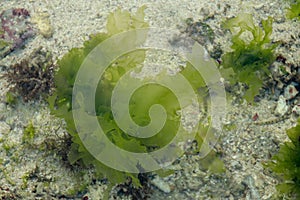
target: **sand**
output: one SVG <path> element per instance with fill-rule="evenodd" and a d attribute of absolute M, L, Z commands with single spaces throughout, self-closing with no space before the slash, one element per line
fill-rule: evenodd
<path fill-rule="evenodd" d="M 226 19 L 237 15 L 242 12 L 252 13 L 256 23 L 270 16 L 274 18 L 272 38 L 274 42 L 279 41 L 285 44 L 276 49 L 276 53 L 281 54 L 287 58 L 286 62 L 299 66 L 300 62 L 300 50 L 299 45 L 300 25 L 299 21 L 285 19 L 285 10 L 288 6 L 288 2 L 279 0 L 268 0 L 264 1 L 254 0 L 216 0 L 212 1 L 196 0 L 164 0 L 138 1 L 134 0 L 118 1 L 114 0 L 92 1 L 77 0 L 72 1 L 54 0 L 1 0 L 0 5 L 1 10 L 12 8 L 26 8 L 33 17 L 45 12 L 48 16 L 53 34 L 47 39 L 41 34 L 26 42 L 25 48 L 14 51 L 0 61 L 1 65 L 11 66 L 30 54 L 35 48 L 42 46 L 52 52 L 54 57 L 59 59 L 72 48 L 81 47 L 90 34 L 97 33 L 105 30 L 106 19 L 108 14 L 118 8 L 126 9 L 135 12 L 141 5 L 146 5 L 146 19 L 152 27 L 177 29 L 185 25 L 185 19 L 190 18 L 197 20 L 204 20 L 215 32 L 215 43 L 220 43 L 222 49 L 227 52 L 230 48 L 230 34 L 221 28 L 221 23 Z M 46 101 L 26 103 L 21 101 L 14 106 L 6 105 L 5 96 L 8 89 L 6 80 L 0 78 L 0 196 L 13 199 L 81 199 L 86 196 L 90 199 L 102 199 L 106 185 L 106 181 L 94 179 L 93 170 L 78 166 L 72 167 L 64 160 L 56 149 L 60 145 L 59 139 L 65 136 L 66 132 L 64 122 L 50 115 Z M 267 119 L 276 118 L 274 111 L 278 98 L 267 93 L 266 97 L 254 106 L 244 102 L 236 102 L 234 98 L 228 101 L 227 125 L 234 124 L 236 128 L 225 130 L 217 147 L 218 151 L 222 152 L 222 159 L 225 165 L 226 173 L 220 174 L 210 174 L 200 170 L 198 156 L 183 156 L 178 163 L 173 166 L 178 169 L 174 175 L 158 180 L 165 184 L 159 188 L 152 185 L 153 191 L 149 199 L 268 199 L 277 198 L 275 186 L 278 181 L 273 175 L 263 168 L 262 163 L 270 158 L 279 148 L 279 144 L 287 140 L 285 130 L 295 125 L 295 118 L 291 117 L 283 121 L 268 125 L 249 125 L 252 116 L 257 112 L 261 119 Z M 23 129 L 29 122 L 33 123 L 37 129 L 37 137 L 33 146 L 28 146 L 22 142 Z M 114 190 L 111 195 L 110 199 L 132 199 L 132 197 L 121 196 Z M 42 150 L 42 145 L 47 140 L 54 148 L 50 151 Z M 169 193 L 164 192 L 165 186 L 173 190 Z"/>

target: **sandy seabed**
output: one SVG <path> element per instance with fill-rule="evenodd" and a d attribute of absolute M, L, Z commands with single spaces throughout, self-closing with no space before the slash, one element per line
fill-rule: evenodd
<path fill-rule="evenodd" d="M 0 61 L 1 65 L 9 66 L 18 62 L 40 46 L 49 49 L 55 58 L 60 58 L 72 48 L 82 46 L 84 41 L 88 39 L 90 34 L 97 33 L 105 30 L 107 15 L 118 8 L 126 9 L 134 13 L 141 5 L 146 5 L 146 21 L 153 27 L 177 29 L 185 25 L 185 21 L 188 17 L 197 20 L 203 20 L 215 31 L 215 38 L 214 43 L 219 43 L 225 52 L 230 50 L 230 35 L 220 27 L 223 21 L 244 12 L 252 14 L 256 23 L 270 16 L 274 18 L 272 40 L 281 42 L 286 45 L 281 45 L 277 48 L 275 53 L 283 55 L 287 62 L 300 67 L 300 21 L 285 19 L 285 13 L 289 2 L 280 0 L 268 0 L 264 1 L 254 0 L 217 0 L 211 1 L 195 0 L 121 1 L 90 1 L 78 0 L 74 1 L 52 0 L 1 0 L 0 5 L 1 10 L 13 8 L 25 8 L 30 12 L 32 17 L 39 13 L 47 13 L 53 30 L 53 36 L 46 38 L 40 34 L 26 42 L 25 48 L 14 51 Z M 279 148 L 279 144 L 287 140 L 285 130 L 295 125 L 295 120 L 292 116 L 283 121 L 267 125 L 249 125 L 251 118 L 256 113 L 263 119 L 270 119 L 275 118 L 274 111 L 278 98 L 266 96 L 257 105 L 253 106 L 245 102 L 229 101 L 227 123 L 234 124 L 237 128 L 225 130 L 218 147 L 225 165 L 226 172 L 222 174 L 210 174 L 200 170 L 198 156 L 183 156 L 178 163 L 173 167 L 177 169 L 175 174 L 159 180 L 162 188 L 154 187 L 149 199 L 277 199 L 275 185 L 279 182 L 274 176 L 263 168 L 262 163 L 270 158 Z M 93 180 L 93 170 L 68 166 L 54 151 L 46 152 L 28 147 L 22 143 L 23 128 L 30 120 L 37 128 L 37 143 L 51 139 L 55 139 L 55 130 L 65 134 L 64 123 L 49 114 L 49 110 L 45 102 L 24 103 L 20 102 L 14 106 L 6 105 L 7 80 L 0 78 L 0 135 L 1 141 L 6 141 L 0 143 L 0 196 L 5 199 L 54 199 L 81 199 L 86 196 L 90 199 L 102 199 L 103 193 L 106 187 L 106 182 L 99 180 Z M 119 196 L 113 189 L 110 199 L 132 199 L 132 197 Z M 165 187 L 172 189 L 169 193 L 164 192 Z M 12 147 L 9 153 L 4 149 L 8 146 Z"/>

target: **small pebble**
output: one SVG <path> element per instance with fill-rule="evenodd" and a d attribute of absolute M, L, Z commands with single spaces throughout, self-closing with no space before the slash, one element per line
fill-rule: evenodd
<path fill-rule="evenodd" d="M 261 199 L 259 193 L 256 188 L 255 183 L 255 182 L 254 178 L 250 175 L 248 175 L 248 177 L 247 175 L 243 181 L 243 183 L 247 185 L 250 191 L 249 192 L 248 194 L 247 192 L 246 199 L 252 200 L 251 199 L 259 200 Z"/>
<path fill-rule="evenodd" d="M 49 18 L 49 14 L 46 12 L 37 12 L 32 18 L 32 22 L 36 24 L 38 28 L 40 33 L 43 37 L 48 38 L 52 37 L 54 31 Z"/>
<path fill-rule="evenodd" d="M 264 3 L 259 4 L 255 5 L 254 4 L 254 9 L 259 10 L 264 6 Z"/>
<path fill-rule="evenodd" d="M 292 112 L 298 116 L 300 116 L 300 104 L 298 104 L 294 106 L 292 110 Z"/>
<path fill-rule="evenodd" d="M 8 134 L 10 132 L 11 128 L 8 124 L 2 121 L 0 123 L 0 134 Z"/>
<path fill-rule="evenodd" d="M 288 111 L 288 107 L 286 103 L 286 99 L 281 95 L 280 94 L 279 99 L 277 103 L 276 109 L 275 110 L 275 114 L 280 115 L 278 116 L 282 116 Z"/>
<path fill-rule="evenodd" d="M 286 100 L 289 100 L 294 98 L 298 93 L 298 91 L 294 85 L 291 84 L 287 86 L 284 91 L 284 96 Z"/>
<path fill-rule="evenodd" d="M 171 191 L 171 189 L 168 183 L 164 182 L 160 177 L 156 176 L 152 181 L 151 179 L 151 183 L 155 186 L 160 190 L 166 193 L 170 193 Z"/>

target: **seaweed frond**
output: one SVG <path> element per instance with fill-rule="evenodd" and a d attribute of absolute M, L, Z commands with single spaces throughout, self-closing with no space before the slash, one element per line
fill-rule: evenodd
<path fill-rule="evenodd" d="M 297 18 L 295 19 L 300 20 L 300 0 L 297 0 L 295 3 L 291 4 L 290 8 L 287 9 L 286 17 L 289 19 L 292 19 Z"/>
<path fill-rule="evenodd" d="M 265 164 L 274 172 L 281 178 L 281 182 L 277 185 L 277 189 L 280 193 L 284 193 L 290 195 L 296 199 L 300 198 L 300 120 L 299 118 L 297 126 L 287 130 L 287 134 L 290 140 L 281 145 L 278 153 L 274 155 L 271 159 L 272 160 Z"/>
<path fill-rule="evenodd" d="M 261 26 L 255 26 L 252 15 L 248 14 L 241 14 L 238 16 L 228 20 L 223 24 L 223 28 L 228 29 L 233 34 L 232 41 L 231 52 L 228 52 L 222 56 L 222 64 L 224 68 L 232 68 L 235 74 L 231 78 L 231 83 L 240 82 L 246 84 L 249 89 L 245 92 L 244 97 L 248 102 L 253 102 L 255 96 L 258 95 L 264 81 L 270 73 L 269 66 L 275 61 L 275 57 L 273 51 L 276 48 L 277 44 L 272 44 L 270 37 L 272 33 L 272 23 L 273 19 L 269 17 L 265 20 L 261 20 Z M 247 33 L 250 33 L 250 37 L 246 38 Z"/>
<path fill-rule="evenodd" d="M 20 95 L 25 102 L 32 100 L 37 100 L 43 96 L 47 96 L 50 92 L 50 91 L 53 86 L 53 78 L 54 62 L 53 64 L 51 53 L 47 51 L 42 50 L 42 48 L 38 48 L 27 58 L 24 59 L 20 62 L 10 67 L 4 76 L 6 77 L 10 86 L 10 92 L 16 95 Z"/>

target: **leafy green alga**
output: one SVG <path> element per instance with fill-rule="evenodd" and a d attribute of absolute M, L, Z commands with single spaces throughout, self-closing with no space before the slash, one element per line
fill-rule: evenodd
<path fill-rule="evenodd" d="M 111 103 L 112 91 L 119 80 L 125 73 L 143 63 L 145 58 L 145 50 L 136 50 L 116 59 L 106 70 L 100 80 L 95 95 L 95 101 L 96 115 L 101 126 L 106 135 L 114 144 L 123 149 L 133 152 L 148 152 L 164 146 L 175 136 L 180 121 L 180 117 L 177 111 L 181 108 L 175 95 L 169 90 L 162 86 L 150 84 L 145 85 L 134 92 L 130 100 L 129 110 L 131 116 L 135 123 L 142 126 L 148 124 L 150 120 L 148 113 L 150 107 L 155 104 L 159 104 L 163 106 L 167 112 L 167 117 L 165 125 L 159 133 L 149 138 L 135 138 L 123 132 L 117 125 L 113 117 L 111 109 Z M 93 165 L 100 177 L 106 177 L 112 185 L 124 182 L 130 177 L 135 186 L 141 186 L 137 174 L 121 172 L 106 166 L 92 156 L 83 144 L 76 130 L 72 113 L 72 93 L 73 87 L 78 70 L 86 56 L 98 45 L 103 41 L 113 35 L 121 32 L 139 28 L 145 28 L 149 26 L 144 20 L 144 11 L 145 7 L 140 7 L 134 16 L 127 11 L 123 11 L 119 9 L 109 15 L 106 26 L 107 32 L 98 34 L 91 36 L 89 40 L 85 42 L 82 48 L 75 48 L 69 51 L 62 59 L 58 61 L 59 69 L 55 75 L 55 82 L 56 88 L 53 95 L 49 99 L 49 104 L 52 114 L 64 119 L 67 125 L 67 129 L 72 137 L 72 141 L 71 148 L 68 159 L 71 164 L 80 161 L 87 166 Z M 197 74 L 189 64 L 181 72 L 191 83 L 195 91 L 205 84 L 201 76 Z M 213 164 L 219 163 L 213 154 L 212 155 Z M 211 171 L 219 171 L 220 167 L 214 167 Z M 202 141 L 199 136 L 197 140 L 201 146 Z M 163 174 L 168 174 L 168 172 L 163 172 Z"/>
<path fill-rule="evenodd" d="M 290 140 L 289 142 L 282 144 L 278 153 L 272 157 L 271 161 L 266 164 L 269 168 L 281 177 L 282 179 L 281 183 L 277 185 L 277 190 L 282 193 L 288 194 L 298 199 L 300 198 L 300 120 L 299 118 L 297 126 L 287 130 L 287 134 Z"/>
<path fill-rule="evenodd" d="M 69 154 L 69 160 L 72 165 L 74 163 L 80 159 L 86 166 L 93 165 L 96 169 L 97 173 L 102 176 L 108 178 L 111 184 L 122 183 L 129 177 L 130 177 L 135 185 L 139 187 L 139 181 L 136 174 L 131 174 L 117 171 L 106 166 L 97 160 L 87 151 L 77 133 L 73 119 L 72 112 L 72 90 L 78 70 L 85 58 L 95 47 L 106 39 L 115 34 L 137 28 L 145 28 L 149 26 L 144 20 L 144 11 L 145 7 L 141 7 L 134 16 L 127 11 L 122 11 L 119 9 L 114 12 L 109 14 L 106 33 L 99 33 L 91 36 L 89 40 L 85 42 L 83 48 L 74 48 L 67 53 L 62 59 L 58 61 L 59 69 L 55 75 L 55 82 L 56 88 L 53 95 L 49 99 L 49 104 L 52 114 L 62 118 L 66 121 L 68 131 L 72 136 L 72 141 L 71 150 Z M 141 145 L 139 141 L 134 138 L 127 137 L 117 126 L 113 119 L 109 106 L 112 89 L 119 78 L 129 69 L 144 61 L 145 53 L 144 51 L 136 51 L 127 54 L 119 58 L 113 63 L 114 67 L 110 67 L 105 73 L 99 84 L 96 95 L 96 110 L 99 121 L 106 131 L 109 138 L 121 147 L 130 149 L 133 148 L 145 151 L 145 147 Z"/>
<path fill-rule="evenodd" d="M 270 36 L 272 32 L 272 18 L 268 16 L 268 19 L 261 21 L 261 27 L 255 25 L 251 14 L 241 14 L 234 18 L 227 20 L 223 25 L 224 29 L 229 29 L 232 34 L 232 45 L 231 47 L 233 51 L 227 53 L 222 56 L 222 64 L 225 69 L 232 68 L 235 73 L 231 80 L 232 83 L 238 81 L 246 84 L 249 88 L 244 95 L 244 97 L 247 101 L 252 102 L 254 98 L 259 92 L 262 86 L 264 80 L 270 73 L 268 67 L 275 61 L 275 57 L 273 51 L 277 45 L 275 44 L 271 44 Z M 249 38 L 245 38 L 247 34 L 251 34 Z"/>
<path fill-rule="evenodd" d="M 36 131 L 34 126 L 32 122 L 28 123 L 28 125 L 24 128 L 23 137 L 22 139 L 24 140 L 22 141 L 29 142 L 33 139 L 35 135 L 35 131 Z"/>
<path fill-rule="evenodd" d="M 297 0 L 295 3 L 291 4 L 291 6 L 287 11 L 286 15 L 288 19 L 290 19 L 297 18 L 295 19 L 300 20 L 300 0 Z"/>

